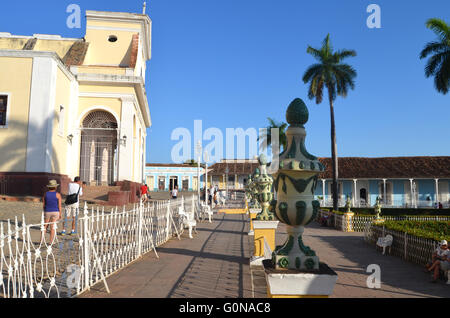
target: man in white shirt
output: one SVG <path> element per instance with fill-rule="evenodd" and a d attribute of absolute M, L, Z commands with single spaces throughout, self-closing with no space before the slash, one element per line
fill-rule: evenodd
<path fill-rule="evenodd" d="M 177 199 L 178 195 L 178 188 L 179 187 L 175 186 L 172 191 L 171 193 L 172 197 L 172 199 Z"/>
<path fill-rule="evenodd" d="M 65 210 L 67 219 L 72 218 L 72 226 L 71 235 L 75 234 L 76 216 L 78 215 L 79 211 L 79 199 L 83 194 L 82 188 L 82 184 L 79 176 L 74 179 L 74 182 L 69 184 L 68 196 L 69 195 L 78 194 L 77 201 L 76 203 L 69 205 L 67 205 Z M 63 230 L 60 235 L 64 235 L 66 234 L 65 227 L 65 220 L 64 218 L 63 225 Z"/>

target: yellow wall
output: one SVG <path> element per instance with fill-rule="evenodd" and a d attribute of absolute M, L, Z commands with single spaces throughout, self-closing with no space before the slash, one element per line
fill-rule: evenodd
<path fill-rule="evenodd" d="M 22 50 L 25 44 L 27 43 L 28 39 L 29 38 L 0 38 L 0 49 L 15 50 Z"/>
<path fill-rule="evenodd" d="M 87 27 L 93 26 L 102 27 L 118 28 L 137 29 L 141 30 L 141 23 L 139 22 L 134 23 L 130 22 L 115 22 L 111 21 L 109 22 L 105 21 L 91 20 L 87 20 Z M 89 30 L 88 28 L 87 32 L 92 32 L 97 30 Z M 111 31 L 109 32 L 113 32 L 115 31 Z"/>
<path fill-rule="evenodd" d="M 126 73 L 126 68 L 114 67 L 103 67 L 83 66 L 78 66 L 78 73 L 81 74 L 92 74 L 90 73 L 99 74 L 106 74 L 121 75 L 125 75 Z"/>
<path fill-rule="evenodd" d="M 104 85 L 80 85 L 79 92 L 80 90 L 80 93 L 86 92 L 84 93 L 106 93 L 125 94 L 134 94 L 135 96 L 135 92 L 134 87 L 130 86 L 122 86 L 116 85 L 106 84 Z"/>
<path fill-rule="evenodd" d="M 29 104 L 31 87 L 32 67 L 32 58 L 20 58 L 0 57 L 0 93 L 10 93 L 10 102 L 8 106 L 9 110 L 8 128 L 4 129 L 0 127 L 0 171 L 5 172 L 23 172 L 26 168 L 26 157 L 28 125 Z"/>
<path fill-rule="evenodd" d="M 129 64 L 131 53 L 131 47 L 133 32 L 104 30 L 87 30 L 86 37 L 86 41 L 90 43 L 89 48 L 84 61 L 83 65 L 115 65 L 128 66 Z M 113 43 L 108 41 L 110 35 L 115 35 L 119 39 Z"/>
<path fill-rule="evenodd" d="M 83 113 L 85 113 L 79 124 L 81 125 L 83 120 L 87 115 L 86 111 L 94 107 L 101 106 L 105 107 L 111 110 L 113 114 L 117 116 L 120 121 L 121 117 L 121 107 L 122 103 L 120 99 L 116 98 L 103 98 L 83 97 L 79 97 L 79 106 L 78 108 L 77 121 Z"/>
<path fill-rule="evenodd" d="M 71 47 L 75 42 L 76 41 L 60 40 L 46 40 L 38 39 L 34 48 L 33 51 L 44 51 L 55 52 L 62 59 L 63 59 Z"/>
<path fill-rule="evenodd" d="M 56 91 L 54 109 L 55 114 L 53 122 L 52 143 L 53 148 L 52 159 L 52 172 L 60 174 L 68 174 L 67 163 L 68 143 L 67 138 L 69 125 L 73 119 L 69 118 L 70 113 L 69 111 L 71 92 L 71 80 L 63 73 L 58 66 L 57 72 Z M 62 118 L 64 122 L 63 132 L 60 135 L 59 126 L 59 120 L 60 106 L 64 106 L 64 118 Z"/>

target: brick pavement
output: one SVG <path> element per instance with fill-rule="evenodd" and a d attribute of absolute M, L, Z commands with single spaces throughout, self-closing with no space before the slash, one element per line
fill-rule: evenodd
<path fill-rule="evenodd" d="M 305 228 L 304 243 L 316 251 L 321 261 L 327 263 L 338 275 L 338 280 L 332 298 L 404 298 L 427 297 L 450 297 L 450 285 L 446 285 L 443 281 L 435 284 L 430 283 L 431 275 L 423 272 L 421 266 L 407 262 L 396 256 L 382 255 L 381 251 L 365 242 L 363 233 L 346 233 L 330 228 L 320 227 L 316 222 Z M 381 289 L 368 289 L 367 284 L 367 279 L 370 274 L 366 272 L 369 264 L 379 264 L 381 271 Z M 283 244 L 286 234 L 286 226 L 280 223 L 277 234 L 277 245 Z"/>
<path fill-rule="evenodd" d="M 89 291 L 80 296 L 90 298 L 103 297 L 126 298 L 136 297 L 141 298 L 252 298 L 249 268 L 249 260 L 250 254 L 247 234 L 248 230 L 247 215 L 235 215 L 215 214 L 213 223 L 199 223 L 193 240 L 189 239 L 185 230 L 181 240 L 173 239 L 157 249 L 159 260 L 152 251 L 147 254 L 140 260 L 133 263 L 107 279 L 111 294 L 106 294 L 104 286 L 100 282 Z"/>
<path fill-rule="evenodd" d="M 110 297 L 125 298 L 129 297 L 150 298 L 241 298 L 266 298 L 266 286 L 264 272 L 257 268 L 249 268 L 249 258 L 253 250 L 252 237 L 247 236 L 248 224 L 246 215 L 214 214 L 214 224 L 202 223 L 198 225 L 198 234 L 190 241 L 184 233 L 181 241 L 174 239 L 157 249 L 160 259 L 156 259 L 153 251 L 107 279 L 112 294 L 107 295 L 101 282 L 89 291 L 81 297 Z M 450 297 L 450 286 L 443 283 L 431 284 L 429 275 L 422 272 L 421 266 L 406 262 L 395 256 L 383 255 L 373 247 L 364 242 L 362 233 L 346 233 L 327 228 L 321 228 L 315 223 L 305 228 L 304 241 L 316 251 L 321 260 L 326 263 L 338 273 L 338 279 L 333 298 L 400 298 L 423 297 Z M 382 285 L 380 290 L 367 288 L 366 281 L 369 274 L 366 270 L 369 264 L 380 264 Z M 277 234 L 277 245 L 282 244 L 286 236 L 286 227 L 280 224 Z"/>

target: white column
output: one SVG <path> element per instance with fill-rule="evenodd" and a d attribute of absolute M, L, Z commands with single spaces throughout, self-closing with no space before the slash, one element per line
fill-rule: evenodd
<path fill-rule="evenodd" d="M 357 197 L 356 189 L 357 183 L 357 179 L 353 179 L 354 186 L 353 199 L 353 206 L 356 207 Z"/>
<path fill-rule="evenodd" d="M 207 192 L 208 186 L 208 177 L 207 168 L 208 170 L 207 164 L 206 157 L 205 160 L 205 204 L 207 204 L 208 200 Z"/>
<path fill-rule="evenodd" d="M 435 197 L 435 201 L 437 204 L 439 200 L 438 196 L 439 192 L 439 187 L 438 185 L 439 179 L 435 179 L 435 193 L 436 193 Z"/>
<path fill-rule="evenodd" d="M 122 100 L 121 119 L 119 132 L 118 161 L 118 181 L 128 180 L 132 182 L 133 166 L 132 162 L 133 158 L 133 145 L 134 141 L 133 130 L 133 126 L 134 102 L 132 98 L 123 97 Z M 122 141 L 126 135 L 126 142 L 125 145 Z"/>
<path fill-rule="evenodd" d="M 326 199 L 325 196 L 325 184 L 326 180 L 324 179 L 322 179 L 322 189 L 323 199 L 322 206 L 325 206 Z"/>
<path fill-rule="evenodd" d="M 78 81 L 74 80 L 71 82 L 70 101 L 69 107 L 67 115 L 69 119 L 67 135 L 73 135 L 72 142 L 68 146 L 68 150 L 66 166 L 68 170 L 68 174 L 70 178 L 74 178 L 80 175 L 80 161 L 81 157 L 80 153 L 81 147 L 81 133 L 77 125 L 78 121 L 73 119 L 77 118 L 78 111 L 79 91 Z"/>
<path fill-rule="evenodd" d="M 34 57 L 33 60 L 31 86 L 29 112 L 27 145 L 26 172 L 43 172 L 52 173 L 52 160 L 53 154 L 52 135 L 55 112 L 56 81 L 57 73 L 57 66 L 55 60 L 50 57 Z"/>
<path fill-rule="evenodd" d="M 410 192 L 411 196 L 410 201 L 410 206 L 413 207 L 414 205 L 414 201 L 413 186 L 413 179 L 409 179 L 410 183 Z"/>
<path fill-rule="evenodd" d="M 386 207 L 387 200 L 386 185 L 386 183 L 387 179 L 383 179 L 383 202 Z"/>

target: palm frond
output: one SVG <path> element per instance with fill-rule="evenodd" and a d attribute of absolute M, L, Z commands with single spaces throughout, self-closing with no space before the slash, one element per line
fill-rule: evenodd
<path fill-rule="evenodd" d="M 447 50 L 450 50 L 450 46 L 449 45 L 442 42 L 429 42 L 429 44 L 428 42 L 422 51 L 421 51 L 420 55 L 420 59 L 426 58 L 429 54 L 434 53 L 441 53 Z"/>
<path fill-rule="evenodd" d="M 450 39 L 450 27 L 446 22 L 441 19 L 436 18 L 432 18 L 428 20 L 427 19 L 426 26 L 439 36 L 441 40 L 446 40 Z"/>

